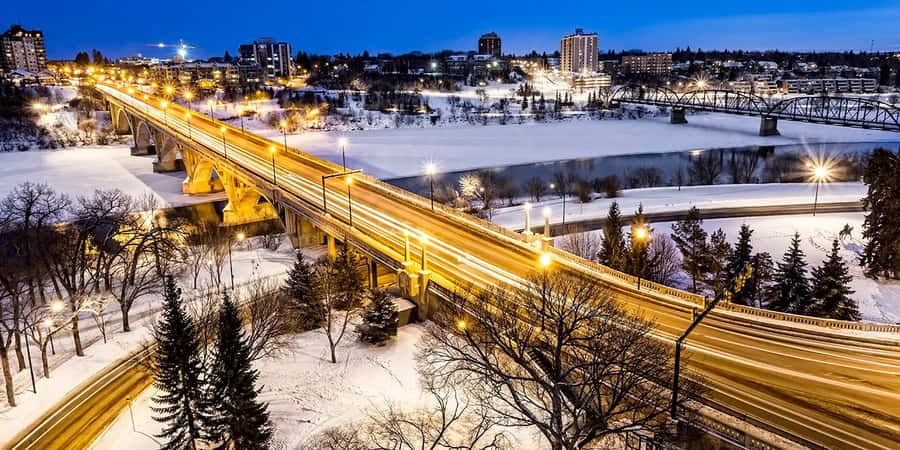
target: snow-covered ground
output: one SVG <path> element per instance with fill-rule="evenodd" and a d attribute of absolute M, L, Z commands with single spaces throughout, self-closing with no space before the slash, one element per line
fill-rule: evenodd
<path fill-rule="evenodd" d="M 33 392 L 28 369 L 14 373 L 18 407 L 8 407 L 5 398 L 0 398 L 0 445 L 8 444 L 7 440 L 52 407 L 75 387 L 112 363 L 140 348 L 150 335 L 150 326 L 161 306 L 160 295 L 142 297 L 134 305 L 130 314 L 132 332 L 122 333 L 119 306 L 112 300 L 105 312 L 108 342 L 104 343 L 96 321 L 84 313 L 80 321 L 81 338 L 85 346 L 85 358 L 75 358 L 71 335 L 66 329 L 53 337 L 56 355 L 50 356 L 50 368 L 51 378 L 43 378 L 41 371 L 40 351 L 32 347 L 31 360 L 35 371 L 37 394 Z M 233 259 L 236 286 L 252 279 L 273 276 L 273 282 L 280 280 L 295 260 L 294 252 L 289 240 L 285 237 L 277 250 L 267 250 L 254 238 L 234 246 Z M 189 275 L 184 275 L 180 282 L 184 298 L 188 298 L 193 292 Z M 324 254 L 325 248 L 307 249 L 309 258 L 317 258 Z M 201 273 L 199 283 L 200 287 L 209 285 L 209 274 Z M 229 280 L 229 270 L 226 263 L 223 272 L 223 280 Z M 14 356 L 11 350 L 10 356 L 12 367 L 16 369 Z"/>
<path fill-rule="evenodd" d="M 679 191 L 677 187 L 666 187 L 622 190 L 619 197 L 613 199 L 597 198 L 589 203 L 580 203 L 573 197 L 568 197 L 566 204 L 566 222 L 571 223 L 605 217 L 613 200 L 618 203 L 622 214 L 631 215 L 642 203 L 646 213 L 685 211 L 696 205 L 699 209 L 712 208 L 813 203 L 816 187 L 814 183 L 772 183 L 767 184 L 718 185 L 706 186 L 685 186 Z M 819 203 L 850 202 L 859 200 L 866 195 L 866 185 L 856 182 L 825 183 L 820 186 L 818 198 Z M 544 210 L 548 207 L 551 213 L 551 223 L 562 223 L 562 201 L 558 196 L 550 195 L 531 205 L 530 213 L 532 227 L 544 224 Z M 520 229 L 524 227 L 524 205 L 498 208 L 494 211 L 492 221 L 507 228 Z"/>
<path fill-rule="evenodd" d="M 261 372 L 258 384 L 262 389 L 259 399 L 269 404 L 268 411 L 276 429 L 272 449 L 297 449 L 323 430 L 363 419 L 371 412 L 384 407 L 389 403 L 412 409 L 424 404 L 429 398 L 420 386 L 414 358 L 416 347 L 424 332 L 424 325 L 414 324 L 399 328 L 397 337 L 381 348 L 360 343 L 354 333 L 346 335 L 337 350 L 338 364 L 332 364 L 329 359 L 327 339 L 320 329 L 298 335 L 280 355 L 257 362 L 255 366 Z M 133 406 L 136 431 L 132 431 L 129 412 L 125 410 L 92 448 L 98 450 L 126 448 L 130 450 L 156 449 L 160 446 L 151 436 L 161 431 L 161 425 L 152 419 L 150 410 L 151 398 L 158 391 L 151 387 L 135 400 Z M 545 445 L 529 430 L 516 430 L 517 448 L 543 449 Z"/>
<path fill-rule="evenodd" d="M 45 182 L 58 192 L 74 197 L 91 195 L 97 189 L 110 189 L 117 188 L 132 196 L 139 197 L 150 191 L 154 192 L 165 206 L 179 206 L 225 200 L 224 192 L 205 195 L 182 195 L 182 184 L 185 172 L 154 173 L 151 166 L 155 156 L 131 156 L 129 145 L 111 145 L 72 148 L 59 150 L 35 150 L 26 152 L 0 153 L 0 196 L 4 196 L 16 186 L 26 181 Z"/>

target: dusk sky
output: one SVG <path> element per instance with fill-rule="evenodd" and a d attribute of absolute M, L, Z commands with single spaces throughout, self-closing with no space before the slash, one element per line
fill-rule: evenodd
<path fill-rule="evenodd" d="M 238 45 L 264 36 L 291 43 L 296 50 L 318 53 L 404 52 L 412 50 L 435 51 L 445 49 L 472 50 L 480 33 L 496 31 L 502 38 L 504 52 L 557 51 L 560 37 L 578 27 L 599 34 L 600 49 L 673 50 L 678 47 L 804 50 L 868 50 L 873 39 L 876 51 L 900 50 L 900 6 L 897 1 L 873 0 L 859 3 L 833 0 L 812 0 L 772 2 L 697 0 L 690 2 L 655 1 L 583 2 L 515 1 L 391 1 L 258 2 L 238 0 L 199 2 L 164 0 L 153 2 L 115 1 L 85 2 L 50 0 L 43 2 L 5 2 L 2 27 L 15 23 L 44 30 L 49 59 L 72 59 L 77 51 L 98 48 L 110 57 L 128 56 L 140 51 L 146 56 L 169 57 L 173 51 L 147 47 L 150 42 L 177 42 L 179 38 L 198 47 L 191 56 L 203 58 L 221 55 L 227 50 L 235 55 Z M 854 3 L 867 6 L 853 8 Z"/>

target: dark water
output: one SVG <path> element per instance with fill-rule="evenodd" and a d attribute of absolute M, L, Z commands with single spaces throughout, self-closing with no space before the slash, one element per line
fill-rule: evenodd
<path fill-rule="evenodd" d="M 851 143 L 798 144 L 771 146 L 754 146 L 730 148 L 710 148 L 676 152 L 649 153 L 551 161 L 507 166 L 489 167 L 461 171 L 441 173 L 435 176 L 435 185 L 457 186 L 460 177 L 482 170 L 487 170 L 512 180 L 522 187 L 531 177 L 537 177 L 549 183 L 553 181 L 555 173 L 560 172 L 572 174 L 587 181 L 612 175 L 618 176 L 622 182 L 622 188 L 648 187 L 646 173 L 651 173 L 660 186 L 677 185 L 679 170 L 682 174 L 682 184 L 692 184 L 688 176 L 689 170 L 699 158 L 715 155 L 722 167 L 721 174 L 714 180 L 717 184 L 733 182 L 731 167 L 737 161 L 754 160 L 756 167 L 751 178 L 744 182 L 789 181 L 803 181 L 803 166 L 808 161 L 821 161 L 834 160 L 837 167 L 843 165 L 839 181 L 858 179 L 859 168 L 855 167 L 868 153 L 877 148 L 898 149 L 900 142 L 864 142 Z M 398 187 L 424 195 L 428 194 L 429 184 L 426 176 L 417 176 L 384 180 Z M 706 184 L 695 180 L 694 184 Z"/>

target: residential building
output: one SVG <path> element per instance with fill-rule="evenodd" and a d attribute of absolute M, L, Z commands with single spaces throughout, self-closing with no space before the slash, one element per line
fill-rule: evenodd
<path fill-rule="evenodd" d="M 621 67 L 623 72 L 635 74 L 665 74 L 669 73 L 673 70 L 672 53 L 655 53 L 653 54 L 639 55 L 623 56 L 621 60 Z"/>
<path fill-rule="evenodd" d="M 35 73 L 46 69 L 46 53 L 43 33 L 39 30 L 25 30 L 19 25 L 12 25 L 8 31 L 0 35 L 0 68 L 4 74 L 19 69 Z"/>
<path fill-rule="evenodd" d="M 737 92 L 750 93 L 758 95 L 771 95 L 777 93 L 778 89 L 777 83 L 770 73 L 759 73 L 757 74 L 751 74 L 747 75 L 741 80 L 732 81 L 727 83 L 730 89 Z"/>
<path fill-rule="evenodd" d="M 150 74 L 152 78 L 162 83 L 175 82 L 185 84 L 193 83 L 207 87 L 214 85 L 222 87 L 231 86 L 252 86 L 263 82 L 264 78 L 262 69 L 258 64 L 244 63 L 227 63 L 221 64 L 195 61 L 190 63 L 176 64 L 158 64 L 150 67 Z"/>
<path fill-rule="evenodd" d="M 278 78 L 291 78 L 293 71 L 293 62 L 291 45 L 284 42 L 277 42 L 272 38 L 261 38 L 249 44 L 240 45 L 238 52 L 240 62 L 246 64 L 256 64 L 260 66 L 264 77 L 266 81 L 273 81 Z"/>
<path fill-rule="evenodd" d="M 577 28 L 574 34 L 568 35 L 561 40 L 560 48 L 560 71 L 569 73 L 586 72 L 596 72 L 598 60 L 598 37 L 596 33 L 585 34 L 582 28 Z"/>
<path fill-rule="evenodd" d="M 481 36 L 478 41 L 478 53 L 481 54 L 494 56 L 499 58 L 501 55 L 501 39 L 494 31 Z"/>
<path fill-rule="evenodd" d="M 871 93 L 877 91 L 877 81 L 873 78 L 823 78 L 821 79 L 795 79 L 781 80 L 778 85 L 783 93 L 794 94 L 846 93 Z"/>
<path fill-rule="evenodd" d="M 569 79 L 569 83 L 572 87 L 580 92 L 595 90 L 602 88 L 609 88 L 611 85 L 612 79 L 610 75 L 597 73 L 583 73 L 581 74 L 577 74 Z"/>

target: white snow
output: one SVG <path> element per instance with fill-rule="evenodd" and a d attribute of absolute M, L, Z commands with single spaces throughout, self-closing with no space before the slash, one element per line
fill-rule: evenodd
<path fill-rule="evenodd" d="M 685 186 L 679 191 L 677 187 L 666 187 L 622 190 L 618 198 L 597 198 L 589 203 L 579 203 L 573 196 L 566 199 L 566 223 L 605 217 L 612 202 L 617 202 L 623 215 L 633 214 L 641 203 L 647 213 L 686 211 L 693 206 L 701 208 L 743 207 L 809 203 L 813 203 L 816 187 L 814 183 L 773 183 L 767 184 L 716 185 L 708 186 Z M 823 183 L 820 187 L 818 198 L 819 204 L 857 201 L 866 195 L 866 185 L 856 182 Z M 551 195 L 531 205 L 531 226 L 544 224 L 544 209 L 549 207 L 551 214 L 551 223 L 562 223 L 562 200 L 557 196 Z M 507 228 L 520 229 L 524 227 L 524 205 L 498 208 L 494 211 L 492 221 Z"/>
<path fill-rule="evenodd" d="M 110 189 L 117 188 L 132 196 L 139 197 L 150 191 L 154 192 L 165 206 L 183 206 L 226 199 L 224 192 L 205 195 L 182 195 L 182 183 L 185 177 L 185 172 L 154 173 L 151 166 L 155 156 L 131 156 L 129 145 L 109 145 L 71 148 L 59 150 L 35 150 L 23 152 L 0 153 L 0 196 L 4 196 L 16 186 L 26 181 L 45 182 L 58 192 L 65 193 L 71 197 L 90 196 L 97 189 Z"/>
<path fill-rule="evenodd" d="M 103 344 L 99 329 L 90 315 L 85 313 L 80 316 L 80 334 L 85 347 L 85 358 L 75 357 L 71 335 L 66 329 L 53 337 L 56 355 L 50 357 L 51 379 L 42 378 L 39 350 L 32 344 L 31 360 L 34 367 L 38 394 L 33 393 L 28 369 L 14 373 L 18 407 L 8 407 L 5 398 L 0 399 L 0 431 L 0 447 L 15 434 L 51 408 L 75 387 L 112 363 L 137 350 L 150 335 L 149 327 L 161 305 L 159 295 L 142 297 L 134 305 L 130 314 L 132 331 L 128 333 L 122 333 L 118 305 L 113 300 L 107 306 L 106 315 L 108 342 Z M 279 281 L 295 260 L 294 251 L 288 239 L 283 237 L 278 250 L 269 250 L 261 247 L 257 239 L 253 238 L 234 246 L 233 255 L 235 286 L 252 279 L 271 276 Z M 185 299 L 192 294 L 190 276 L 186 274 L 179 282 Z M 326 251 L 323 247 L 306 249 L 307 257 L 319 258 Z M 199 283 L 201 287 L 209 284 L 209 274 L 201 273 Z M 229 269 L 226 262 L 223 272 L 223 282 L 228 283 Z M 10 351 L 11 366 L 16 369 L 14 354 Z"/>

